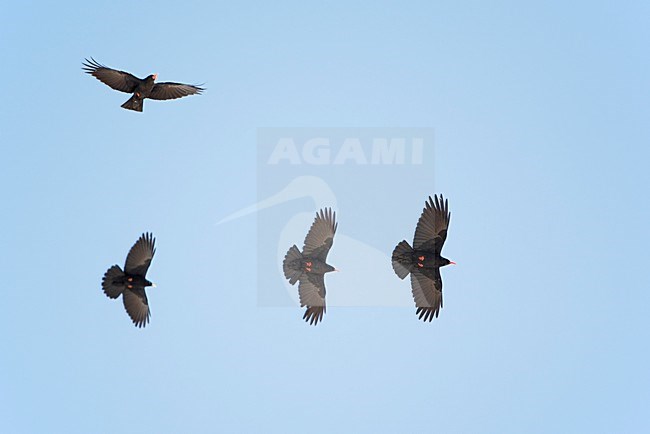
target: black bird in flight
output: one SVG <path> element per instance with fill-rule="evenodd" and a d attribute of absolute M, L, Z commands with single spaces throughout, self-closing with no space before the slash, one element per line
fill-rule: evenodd
<path fill-rule="evenodd" d="M 442 295 L 443 284 L 440 273 L 440 267 L 456 263 L 441 256 L 441 250 L 446 239 L 450 218 L 447 201 L 435 195 L 435 203 L 430 196 L 416 227 L 412 248 L 405 239 L 397 245 L 392 254 L 392 263 L 395 273 L 403 280 L 410 272 L 412 291 L 417 309 L 416 313 L 423 321 L 430 321 L 439 315 L 439 311 L 443 304 Z"/>
<path fill-rule="evenodd" d="M 91 57 L 90 61 L 86 58 L 82 69 L 113 89 L 127 93 L 131 93 L 134 95 L 120 107 L 127 109 L 142 112 L 144 99 L 165 100 L 174 99 L 196 94 L 201 94 L 205 89 L 199 86 L 169 82 L 155 83 L 158 74 L 152 74 L 144 79 L 138 78 L 127 72 L 112 69 L 100 64 Z"/>
<path fill-rule="evenodd" d="M 295 244 L 290 248 L 285 256 L 283 263 L 284 274 L 292 286 L 299 280 L 299 294 L 301 307 L 307 306 L 303 319 L 311 324 L 315 325 L 322 320 L 324 313 L 326 312 L 324 274 L 333 271 L 339 271 L 326 263 L 328 253 L 332 246 L 334 237 L 338 224 L 335 220 L 335 213 L 330 208 L 318 211 L 316 217 L 305 239 L 302 254 Z"/>
<path fill-rule="evenodd" d="M 152 234 L 146 232 L 135 243 L 128 253 L 123 271 L 118 265 L 114 265 L 108 269 L 103 278 L 102 283 L 103 290 L 109 298 L 115 299 L 122 295 L 125 308 L 136 327 L 144 327 L 149 321 L 150 313 L 145 288 L 149 286 L 156 286 L 145 278 L 155 252 L 155 240 Z"/>

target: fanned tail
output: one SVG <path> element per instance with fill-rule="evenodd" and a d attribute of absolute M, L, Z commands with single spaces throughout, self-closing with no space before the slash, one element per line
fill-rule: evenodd
<path fill-rule="evenodd" d="M 114 299 L 119 297 L 122 293 L 124 289 L 124 274 L 120 267 L 115 265 L 108 269 L 104 276 L 102 280 L 102 286 L 103 290 L 108 297 Z"/>
<path fill-rule="evenodd" d="M 283 265 L 284 276 L 288 279 L 290 284 L 293 285 L 298 281 L 302 274 L 301 261 L 303 257 L 297 246 L 293 245 L 288 251 L 284 258 Z"/>
<path fill-rule="evenodd" d="M 395 272 L 401 280 L 408 276 L 413 265 L 412 260 L 413 249 L 412 248 L 407 241 L 403 240 L 397 245 L 392 254 L 392 265 Z"/>
<path fill-rule="evenodd" d="M 134 95 L 120 107 L 130 110 L 141 112 L 143 111 L 143 99 L 140 98 L 135 95 Z"/>

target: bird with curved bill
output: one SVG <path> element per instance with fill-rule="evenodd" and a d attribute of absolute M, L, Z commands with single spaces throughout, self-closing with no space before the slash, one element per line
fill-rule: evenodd
<path fill-rule="evenodd" d="M 111 299 L 115 299 L 122 295 L 124 306 L 133 323 L 140 328 L 145 326 L 149 322 L 150 312 L 145 287 L 156 287 L 153 283 L 146 279 L 146 275 L 155 253 L 155 239 L 151 233 L 145 233 L 137 240 L 128 253 L 123 271 L 117 264 L 110 267 L 105 274 L 102 281 L 102 287 L 105 294 Z"/>
<path fill-rule="evenodd" d="M 307 307 L 303 319 L 311 325 L 315 325 L 322 320 L 326 310 L 325 298 L 326 294 L 324 275 L 329 272 L 338 271 L 332 266 L 326 263 L 327 256 L 333 244 L 333 240 L 338 225 L 335 214 L 330 207 L 319 211 L 305 239 L 302 253 L 295 244 L 288 250 L 283 262 L 284 275 L 292 286 L 299 281 L 299 295 L 301 307 Z"/>
<path fill-rule="evenodd" d="M 93 76 L 103 83 L 115 90 L 133 94 L 131 98 L 124 103 L 121 107 L 131 110 L 142 112 L 144 99 L 163 100 L 175 99 L 196 94 L 201 94 L 205 89 L 200 86 L 170 82 L 154 83 L 157 78 L 157 74 L 152 74 L 143 79 L 136 77 L 130 73 L 113 69 L 100 64 L 91 57 L 90 61 L 86 58 L 82 69 L 87 73 Z"/>
<path fill-rule="evenodd" d="M 410 274 L 412 291 L 417 310 L 416 313 L 422 321 L 429 321 L 438 316 L 443 305 L 442 292 L 443 284 L 439 268 L 456 263 L 440 255 L 446 238 L 450 220 L 450 214 L 447 200 L 435 195 L 435 200 L 429 197 L 416 227 L 412 248 L 405 239 L 397 245 L 392 254 L 392 266 L 399 278 L 403 279 Z"/>

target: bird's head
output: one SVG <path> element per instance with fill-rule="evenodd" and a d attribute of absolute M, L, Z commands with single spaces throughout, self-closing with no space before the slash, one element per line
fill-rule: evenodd
<path fill-rule="evenodd" d="M 334 267 L 329 265 L 330 264 L 325 264 L 325 268 L 326 268 L 325 272 L 339 271 L 338 269 Z"/>
<path fill-rule="evenodd" d="M 152 74 L 152 76 L 153 80 L 157 80 L 158 75 L 159 74 L 156 73 Z"/>
<path fill-rule="evenodd" d="M 145 286 L 152 286 L 150 287 L 155 288 L 156 286 L 156 284 L 149 281 L 145 279 Z"/>
<path fill-rule="evenodd" d="M 446 258 L 442 258 L 443 260 L 443 264 L 442 266 L 451 265 L 455 265 L 457 264 L 453 261 L 450 261 L 450 260 Z"/>

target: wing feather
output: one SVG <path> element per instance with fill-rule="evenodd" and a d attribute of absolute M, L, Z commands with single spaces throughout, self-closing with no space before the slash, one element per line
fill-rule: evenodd
<path fill-rule="evenodd" d="M 326 310 L 324 276 L 319 274 L 308 274 L 300 279 L 299 288 L 299 294 L 301 306 L 302 307 L 306 306 L 307 308 L 303 317 L 311 325 L 315 325 L 320 321 L 321 321 Z"/>
<path fill-rule="evenodd" d="M 151 233 L 144 233 L 141 236 L 133 246 L 127 256 L 124 269 L 125 273 L 145 277 L 155 253 L 155 239 Z"/>
<path fill-rule="evenodd" d="M 333 244 L 333 238 L 336 232 L 338 224 L 336 221 L 336 214 L 329 208 L 318 211 L 316 217 L 305 239 L 303 250 L 303 255 L 317 259 L 325 262 L 328 254 Z"/>
<path fill-rule="evenodd" d="M 441 196 L 434 195 L 435 201 L 430 197 L 426 203 L 420 218 L 416 227 L 413 245 L 414 249 L 420 249 L 427 243 L 427 247 L 432 247 L 439 254 L 446 239 L 450 220 L 450 214 L 448 210 L 448 201 Z"/>
<path fill-rule="evenodd" d="M 431 279 L 417 270 L 412 271 L 411 278 L 412 293 L 417 309 L 416 313 L 423 321 L 431 321 L 434 316 L 438 318 L 439 312 L 443 305 L 442 290 L 442 280 L 438 269 L 436 269 L 434 279 Z"/>
<path fill-rule="evenodd" d="M 135 325 L 140 328 L 145 326 L 149 322 L 150 314 L 147 297 L 144 289 L 141 288 L 137 289 L 126 289 L 123 294 L 123 302 L 126 310 Z"/>
<path fill-rule="evenodd" d="M 116 90 L 127 93 L 133 93 L 137 87 L 143 81 L 127 72 L 116 70 L 100 64 L 91 57 L 91 60 L 85 59 L 82 70 L 96 78 L 113 89 Z"/>
<path fill-rule="evenodd" d="M 156 100 L 166 100 L 175 99 L 196 94 L 201 94 L 205 89 L 200 86 L 168 82 L 161 82 L 154 85 L 152 90 L 148 97 L 148 98 Z"/>

